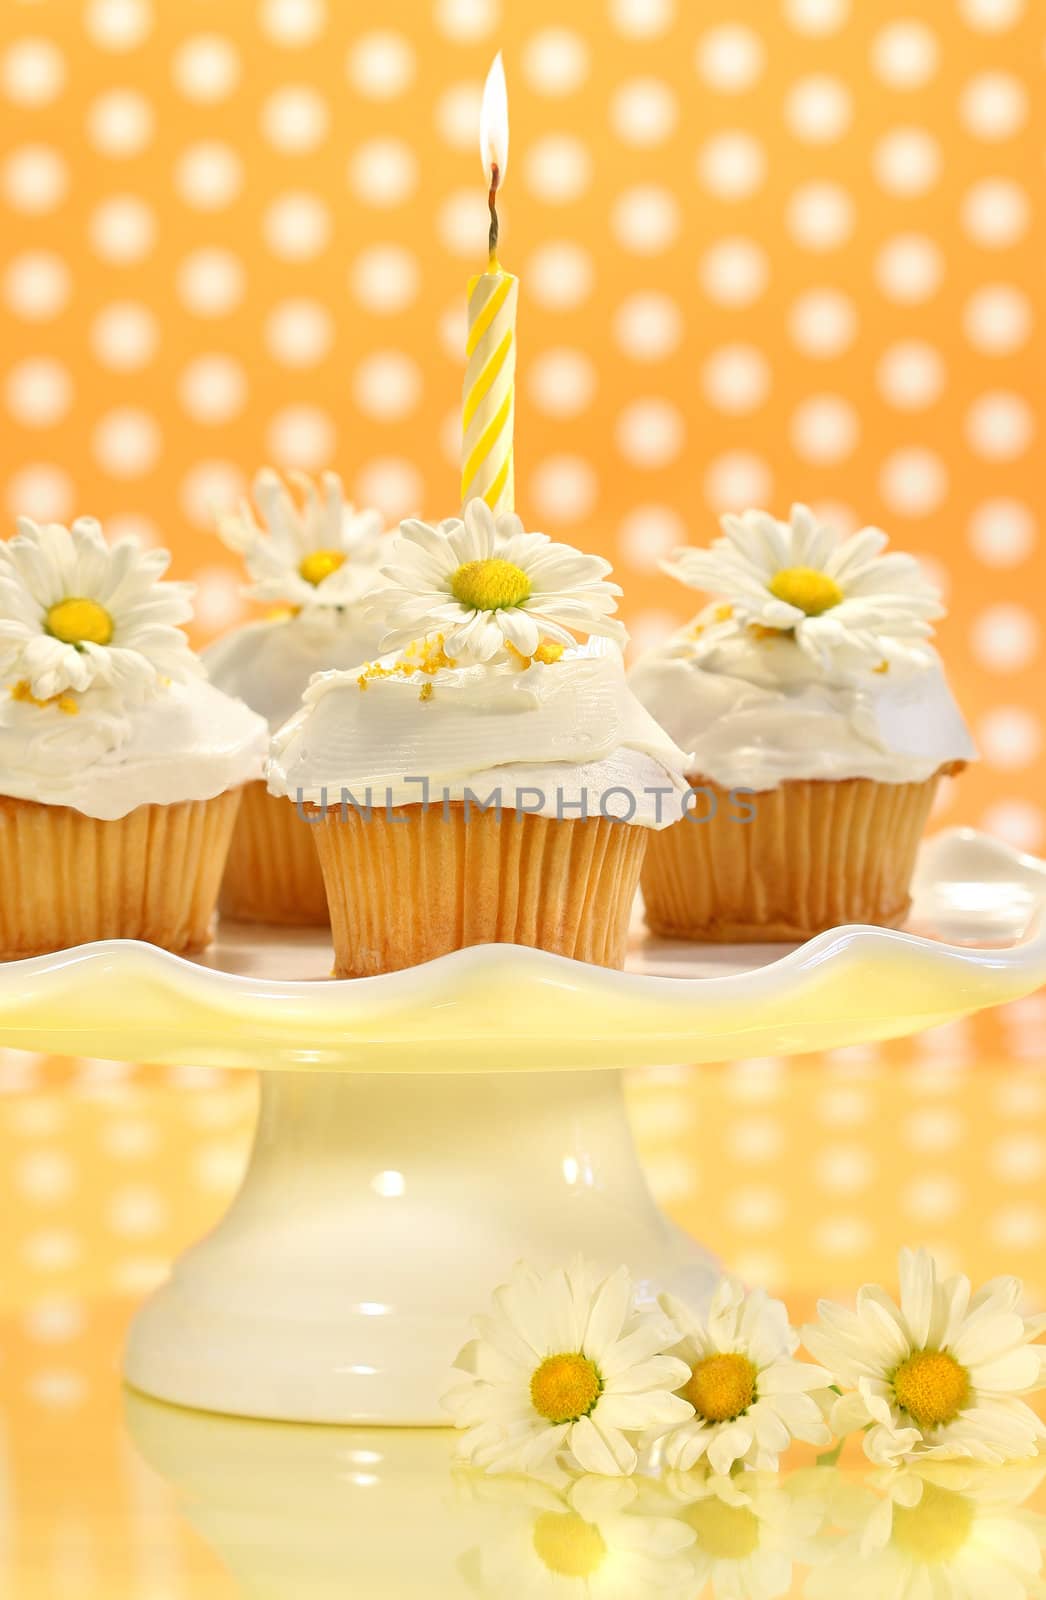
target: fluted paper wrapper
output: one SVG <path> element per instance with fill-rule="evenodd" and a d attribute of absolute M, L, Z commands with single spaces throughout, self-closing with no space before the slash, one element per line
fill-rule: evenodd
<path fill-rule="evenodd" d="M 647 924 L 657 935 L 711 942 L 796 942 L 843 923 L 867 923 L 896 928 L 910 909 L 909 887 L 918 847 L 941 775 L 962 765 L 952 764 L 920 783 L 884 783 L 868 780 L 787 780 L 775 789 L 742 797 L 756 812 L 751 822 L 736 821 L 741 801 L 731 802 L 728 791 L 699 776 L 689 780 L 708 794 L 696 806 L 695 815 L 706 815 L 716 796 L 716 814 L 705 822 L 682 820 L 652 836 L 641 876 Z"/>
<path fill-rule="evenodd" d="M 116 820 L 97 820 L 70 808 L 0 796 L 0 958 L 17 959 L 103 939 L 140 939 L 179 953 L 201 948 L 209 941 L 219 885 L 240 798 L 239 788 L 207 800 L 143 806 Z"/>
<path fill-rule="evenodd" d="M 338 977 L 362 976 L 402 969 L 468 946 L 491 942 L 522 944 L 607 967 L 622 967 L 631 908 L 649 830 L 600 818 L 560 820 L 503 810 L 501 818 L 453 803 L 445 807 L 405 806 L 371 813 L 332 810 L 315 824 L 317 850 L 326 881 Z"/>
<path fill-rule="evenodd" d="M 326 926 L 329 922 L 327 898 L 315 843 L 316 827 L 307 822 L 291 799 L 269 794 L 263 781 L 245 785 L 221 888 L 220 907 L 223 916 L 238 920 L 294 926 Z"/>

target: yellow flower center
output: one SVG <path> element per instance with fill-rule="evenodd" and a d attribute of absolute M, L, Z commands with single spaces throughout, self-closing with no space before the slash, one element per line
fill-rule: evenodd
<path fill-rule="evenodd" d="M 736 1561 L 741 1561 L 752 1555 L 759 1548 L 759 1522 L 754 1512 L 749 1507 L 728 1505 L 716 1497 L 710 1497 L 690 1505 L 685 1519 L 696 1532 L 699 1548 L 713 1558 Z"/>
<path fill-rule="evenodd" d="M 769 583 L 770 592 L 778 599 L 801 610 L 808 616 L 818 616 L 837 605 L 844 599 L 843 589 L 829 576 L 818 570 L 801 566 L 782 569 L 777 572 Z"/>
<path fill-rule="evenodd" d="M 947 1351 L 917 1351 L 899 1366 L 893 1377 L 893 1387 L 898 1404 L 924 1429 L 953 1421 L 969 1397 L 969 1374 Z"/>
<path fill-rule="evenodd" d="M 894 1506 L 891 1542 L 914 1561 L 925 1564 L 946 1563 L 955 1557 L 966 1543 L 975 1518 L 975 1504 L 965 1496 L 930 1483 L 924 1483 L 922 1495 L 915 1507 Z"/>
<path fill-rule="evenodd" d="M 690 1379 L 679 1392 L 694 1408 L 699 1417 L 715 1423 L 731 1420 L 744 1412 L 752 1403 L 755 1397 L 757 1369 L 746 1356 L 736 1353 L 719 1353 L 706 1358 L 693 1367 Z"/>
<path fill-rule="evenodd" d="M 569 1579 L 584 1579 L 595 1573 L 602 1563 L 607 1552 L 607 1546 L 597 1527 L 583 1520 L 577 1513 L 544 1511 L 535 1519 L 532 1536 L 533 1546 L 538 1557 L 549 1571 Z"/>
<path fill-rule="evenodd" d="M 46 628 L 51 635 L 62 642 L 76 646 L 87 642 L 103 646 L 108 645 L 113 638 L 114 626 L 112 618 L 106 609 L 95 601 L 87 598 L 71 597 L 50 606 L 46 616 Z"/>
<path fill-rule="evenodd" d="M 450 577 L 450 589 L 453 596 L 462 606 L 472 610 L 493 611 L 517 607 L 530 597 L 532 591 L 529 576 L 518 566 L 496 557 L 463 563 Z"/>
<path fill-rule="evenodd" d="M 340 551 L 329 549 L 317 549 L 308 553 L 299 564 L 299 574 L 309 584 L 317 586 L 332 573 L 340 569 L 345 563 L 346 555 Z"/>
<path fill-rule="evenodd" d="M 592 1411 L 602 1391 L 603 1383 L 595 1363 L 578 1352 L 556 1354 L 545 1358 L 532 1375 L 530 1386 L 531 1401 L 536 1411 L 554 1424 L 576 1421 Z"/>

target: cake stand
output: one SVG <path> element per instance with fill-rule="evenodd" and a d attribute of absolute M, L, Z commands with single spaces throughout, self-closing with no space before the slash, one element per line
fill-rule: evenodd
<path fill-rule="evenodd" d="M 186 960 L 139 942 L 108 941 L 0 967 L 0 1045 L 54 1052 L 262 1071 L 261 1110 L 242 1191 L 216 1229 L 187 1253 L 133 1322 L 124 1369 L 133 1387 L 181 1405 L 257 1418 L 376 1424 L 443 1424 L 439 1396 L 470 1319 L 520 1256 L 543 1266 L 583 1253 L 608 1269 L 626 1261 L 647 1301 L 663 1288 L 700 1300 L 715 1278 L 714 1259 L 660 1214 L 642 1178 L 622 1100 L 621 1069 L 803 1052 L 904 1035 L 1027 994 L 1046 980 L 1046 864 L 966 829 L 934 837 L 920 856 L 912 919 L 904 932 L 855 926 L 833 929 L 798 947 L 713 947 L 649 940 L 638 927 L 625 973 L 510 945 L 478 946 L 395 975 L 325 982 L 332 955 L 325 936 L 227 927 L 203 960 Z"/>

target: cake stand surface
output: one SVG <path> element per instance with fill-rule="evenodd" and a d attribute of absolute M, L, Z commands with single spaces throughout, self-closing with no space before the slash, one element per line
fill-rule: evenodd
<path fill-rule="evenodd" d="M 909 931 L 848 926 L 818 936 L 799 948 L 695 946 L 636 937 L 624 974 L 509 945 L 475 947 L 408 971 L 370 979 L 323 981 L 332 954 L 324 936 L 226 927 L 205 958 L 192 962 L 133 941 L 101 943 L 0 967 L 0 1046 L 157 1062 L 262 1069 L 261 1110 L 250 1164 L 240 1193 L 215 1231 L 185 1255 L 133 1324 L 125 1364 L 130 1384 L 161 1399 L 213 1411 L 296 1421 L 414 1424 L 444 1423 L 438 1397 L 470 1319 L 520 1256 L 547 1266 L 579 1251 L 608 1268 L 627 1261 L 646 1301 L 664 1287 L 699 1301 L 715 1279 L 714 1260 L 661 1215 L 644 1184 L 624 1110 L 620 1068 L 816 1050 L 906 1034 L 1029 993 L 1046 980 L 1046 865 L 967 829 L 940 834 L 923 847 Z"/>

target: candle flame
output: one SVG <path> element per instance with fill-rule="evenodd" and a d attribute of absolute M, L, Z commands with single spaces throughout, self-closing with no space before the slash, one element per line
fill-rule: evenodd
<path fill-rule="evenodd" d="M 499 51 L 493 61 L 485 83 L 482 100 L 480 124 L 480 150 L 484 173 L 489 180 L 496 171 L 496 188 L 504 181 L 508 157 L 509 136 L 507 90 L 501 51 Z"/>

